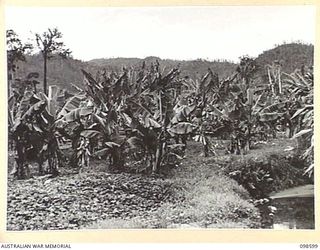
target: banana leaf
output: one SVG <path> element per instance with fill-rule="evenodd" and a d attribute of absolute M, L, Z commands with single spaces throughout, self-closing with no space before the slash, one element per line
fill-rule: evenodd
<path fill-rule="evenodd" d="M 112 141 L 108 142 L 103 143 L 109 148 L 120 147 L 120 144 L 118 144 L 114 142 L 110 142 Z"/>
<path fill-rule="evenodd" d="M 80 117 L 83 117 L 92 114 L 93 110 L 93 107 L 85 107 L 81 108 L 77 108 L 68 113 L 61 118 L 67 122 L 74 122 L 80 119 Z"/>
<path fill-rule="evenodd" d="M 171 120 L 172 125 L 173 124 L 177 124 L 176 123 L 185 121 L 189 116 L 195 109 L 196 108 L 196 104 L 194 104 L 190 106 L 182 106 L 176 109 L 175 113 L 176 113 Z"/>
<path fill-rule="evenodd" d="M 156 128 L 160 128 L 161 126 L 158 122 L 153 119 L 149 117 L 145 117 L 144 122 L 144 126 L 147 128 L 151 128 L 149 127 Z"/>
<path fill-rule="evenodd" d="M 181 122 L 174 125 L 167 130 L 170 134 L 177 135 L 183 135 L 188 134 L 192 132 L 196 129 L 196 126 L 191 123 L 187 122 Z"/>
<path fill-rule="evenodd" d="M 274 121 L 278 119 L 284 114 L 282 113 L 274 112 L 272 113 L 263 113 L 259 115 L 259 120 L 262 122 Z"/>
<path fill-rule="evenodd" d="M 110 148 L 104 148 L 102 149 L 101 149 L 97 151 L 95 151 L 92 155 L 95 157 L 100 157 L 106 155 L 108 152 L 109 154 Z"/>
<path fill-rule="evenodd" d="M 263 108 L 261 111 L 263 113 L 268 113 L 279 112 L 279 110 L 281 110 L 285 107 L 286 103 L 287 102 L 283 102 L 279 103 L 275 103 Z"/>
<path fill-rule="evenodd" d="M 32 117 L 34 114 L 39 113 L 44 110 L 46 106 L 46 102 L 45 101 L 41 101 L 39 102 L 38 102 L 30 107 L 27 112 L 25 112 L 23 116 L 22 115 L 21 120 L 25 120 L 28 117 Z"/>
<path fill-rule="evenodd" d="M 57 117 L 58 119 L 65 115 L 73 110 L 74 110 L 80 107 L 80 103 L 86 99 L 86 96 L 84 95 L 76 95 L 68 99 L 68 100 L 62 108 L 60 112 L 58 113 Z"/>
<path fill-rule="evenodd" d="M 292 117 L 290 118 L 292 119 L 296 118 L 298 116 L 303 112 L 308 109 L 313 109 L 313 105 L 306 105 L 306 106 L 296 111 Z"/>
<path fill-rule="evenodd" d="M 132 136 L 134 137 L 130 137 L 127 141 L 128 145 L 129 143 L 130 148 L 134 149 L 145 146 L 143 144 L 143 140 L 140 138 L 136 136 Z"/>
<path fill-rule="evenodd" d="M 62 108 L 65 101 L 64 95 L 64 91 L 54 85 L 50 86 L 49 85 L 49 89 L 47 97 L 44 93 L 39 93 L 41 100 L 45 100 L 47 104 L 46 108 L 48 112 L 52 117 L 56 118 L 57 116 L 57 111 L 61 108 Z"/>
<path fill-rule="evenodd" d="M 217 116 L 222 119 L 228 120 L 229 118 L 228 119 L 228 114 L 224 114 L 228 112 L 224 112 L 227 110 L 224 110 L 220 111 L 217 107 L 213 106 L 211 106 L 212 112 Z"/>
<path fill-rule="evenodd" d="M 80 136 L 85 137 L 90 139 L 91 138 L 95 137 L 102 134 L 100 133 L 102 132 L 100 132 L 96 130 L 85 130 L 81 132 L 80 135 Z"/>
<path fill-rule="evenodd" d="M 30 101 L 30 100 L 33 95 L 34 94 L 30 91 L 26 91 L 23 96 L 22 100 L 20 101 L 18 110 L 15 117 L 14 116 L 14 120 L 21 119 L 21 118 L 25 112 L 29 109 Z"/>
<path fill-rule="evenodd" d="M 303 135 L 307 134 L 313 131 L 313 129 L 306 129 L 302 130 L 295 134 L 292 138 L 293 139 L 300 137 Z"/>

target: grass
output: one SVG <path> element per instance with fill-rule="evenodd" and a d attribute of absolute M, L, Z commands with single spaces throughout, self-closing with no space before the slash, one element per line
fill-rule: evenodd
<path fill-rule="evenodd" d="M 168 176 L 177 188 L 177 192 L 180 192 L 184 199 L 181 203 L 165 203 L 157 210 L 151 213 L 148 218 L 142 218 L 136 217 L 128 220 L 114 219 L 109 219 L 97 222 L 86 228 L 95 229 L 118 228 L 256 228 L 260 226 L 260 217 L 258 209 L 250 202 L 250 196 L 247 191 L 234 180 L 225 175 L 220 166 L 213 161 L 214 157 L 204 158 L 201 154 L 201 146 L 197 143 L 193 142 L 189 145 L 185 158 L 180 166 L 171 170 Z"/>

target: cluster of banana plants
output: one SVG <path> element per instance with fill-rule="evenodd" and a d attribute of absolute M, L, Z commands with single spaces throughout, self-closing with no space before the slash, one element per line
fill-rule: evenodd
<path fill-rule="evenodd" d="M 267 140 L 270 134 L 274 139 L 278 132 L 288 130 L 288 137 L 292 137 L 297 129 L 296 112 L 310 108 L 310 105 L 304 108 L 303 102 L 307 97 L 299 97 L 312 89 L 311 85 L 303 80 L 295 72 L 295 76 L 282 74 L 280 65 L 276 64 L 267 68 L 268 74 L 268 82 L 258 86 L 255 77 L 257 66 L 253 60 L 247 57 L 243 57 L 235 73 L 230 77 L 223 80 L 219 80 L 218 76 L 210 70 L 198 83 L 191 80 L 183 85 L 188 86 L 181 92 L 188 97 L 193 96 L 196 101 L 196 111 L 192 113 L 194 124 L 197 126 L 195 139 L 204 145 L 204 155 L 207 156 L 210 151 L 214 153 L 214 148 L 210 142 L 210 137 L 215 137 L 225 139 L 230 139 L 230 144 L 228 151 L 235 154 L 246 153 L 252 146 L 254 140 Z M 303 86 L 296 83 L 299 78 L 304 84 Z"/>
<path fill-rule="evenodd" d="M 181 96 L 186 104 L 180 105 L 181 113 L 186 113 L 187 115 L 182 116 L 185 120 L 189 119 L 196 128 L 193 133 L 195 141 L 202 143 L 203 147 L 203 154 L 206 158 L 210 153 L 215 155 L 215 150 L 210 138 L 216 134 L 222 132 L 221 129 L 226 127 L 218 123 L 215 116 L 210 115 L 210 104 L 224 101 L 228 90 L 228 81 L 219 81 L 219 76 L 210 69 L 208 69 L 208 73 L 203 76 L 200 80 L 193 81 L 192 79 L 188 79 L 188 81 L 184 81 L 184 87 Z M 188 110 L 188 112 L 184 111 Z"/>
<path fill-rule="evenodd" d="M 179 77 L 179 70 L 175 68 L 166 73 L 160 71 L 159 63 L 154 63 L 140 84 L 145 87 L 139 91 L 135 97 L 128 100 L 128 106 L 125 112 L 126 120 L 125 124 L 129 130 L 129 137 L 128 141 L 132 149 L 138 147 L 144 150 L 147 162 L 146 165 L 151 169 L 153 173 L 157 172 L 162 165 L 170 164 L 171 160 L 182 157 L 176 152 L 183 151 L 186 145 L 186 140 L 183 140 L 181 144 L 175 140 L 180 136 L 184 137 L 193 132 L 195 126 L 187 120 L 192 109 L 187 106 L 182 106 L 177 94 L 177 86 L 181 85 L 182 81 Z"/>
<path fill-rule="evenodd" d="M 157 173 L 161 166 L 169 164 L 181 158 L 181 154 L 186 143 L 175 143 L 175 139 L 179 136 L 185 136 L 191 133 L 195 128 L 193 124 L 178 117 L 183 112 L 187 116 L 193 111 L 186 107 L 182 108 L 179 112 L 173 111 L 179 101 L 178 86 L 182 84 L 178 69 L 173 69 L 167 72 L 161 71 L 159 63 L 153 63 L 148 69 L 144 63 L 138 70 L 124 68 L 122 74 L 101 72 L 94 78 L 91 74 L 83 70 L 85 86 L 73 99 L 80 96 L 84 96 L 86 101 L 79 111 L 82 116 L 75 112 L 80 108 L 76 105 L 66 112 L 62 110 L 60 113 L 64 113 L 59 120 L 61 126 L 65 131 L 69 128 L 68 133 L 73 145 L 73 163 L 79 167 L 87 166 L 89 157 L 109 158 L 111 166 L 120 170 L 125 166 L 129 165 L 133 166 L 140 162 L 146 168 L 143 170 Z M 66 103 L 66 107 L 71 106 Z M 128 160 L 128 156 L 132 157 Z"/>
<path fill-rule="evenodd" d="M 10 102 L 9 103 L 9 142 L 11 139 L 14 143 L 16 153 L 15 160 L 16 163 L 13 172 L 19 179 L 28 178 L 29 166 L 30 161 L 36 161 L 38 164 L 40 174 L 49 173 L 54 175 L 58 174 L 62 156 L 59 147 L 59 141 L 61 137 L 59 133 L 57 119 L 58 109 L 64 105 L 65 95 L 64 91 L 58 90 L 55 86 L 51 86 L 47 97 L 44 93 L 35 93 L 34 91 L 26 90 L 24 91 L 23 95 L 9 98 Z"/>
<path fill-rule="evenodd" d="M 236 71 L 232 76 L 220 81 L 218 75 L 209 69 L 207 74 L 198 82 L 189 81 L 186 88 L 182 93 L 194 97 L 196 101 L 196 112 L 193 112 L 193 121 L 197 128 L 194 139 L 202 143 L 204 156 L 208 156 L 210 152 L 215 154 L 214 146 L 210 138 L 230 139 L 230 143 L 229 152 L 239 154 L 243 151 L 247 151 L 251 146 L 251 141 L 256 132 L 258 123 L 265 119 L 261 117 L 261 110 L 266 106 L 261 103 L 262 97 L 266 94 L 261 93 L 261 89 L 257 90 L 253 85 L 252 78 L 256 69 L 254 61 L 249 58 L 244 57 Z"/>
<path fill-rule="evenodd" d="M 70 164 L 78 168 L 89 166 L 91 157 L 108 158 L 111 167 L 120 170 L 126 167 L 144 166 L 138 170 L 155 173 L 165 165 L 175 165 L 182 159 L 189 137 L 203 144 L 203 155 L 216 154 L 212 138 L 227 139 L 231 140 L 228 152 L 238 154 L 247 152 L 252 146 L 252 142 L 258 137 L 262 137 L 269 133 L 275 135 L 276 128 L 282 125 L 289 127 L 289 136 L 295 138 L 304 136 L 309 143 L 304 155 L 311 162 L 313 149 L 313 75 L 309 72 L 303 76 L 299 71 L 289 75 L 282 74 L 278 66 L 276 71 L 268 67 L 269 83 L 260 88 L 256 86 L 254 77 L 257 67 L 252 59 L 243 57 L 233 76 L 220 80 L 218 75 L 211 70 L 198 81 L 180 77 L 179 68 L 169 70 L 161 69 L 158 62 L 132 69 L 123 68 L 122 73 L 99 71 L 95 77 L 83 70 L 84 88 L 75 87 L 79 93 L 67 97 L 65 92 L 54 86 L 49 87 L 48 96 L 36 90 L 38 74 L 29 74 L 25 81 L 25 87 L 18 90 L 9 100 L 9 126 L 10 136 L 15 143 L 17 155 L 15 173 L 18 178 L 26 178 L 30 155 L 38 162 L 40 174 L 47 173 L 58 174 L 62 161 L 61 148 L 67 143 L 71 143 L 72 153 Z"/>

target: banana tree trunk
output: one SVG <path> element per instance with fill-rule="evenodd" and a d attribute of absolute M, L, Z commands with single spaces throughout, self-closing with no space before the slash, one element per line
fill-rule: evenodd
<path fill-rule="evenodd" d="M 282 94 L 282 88 L 281 77 L 280 68 L 278 71 L 278 80 L 279 90 L 279 94 Z"/>
<path fill-rule="evenodd" d="M 268 75 L 269 83 L 271 87 L 272 91 L 272 94 L 275 94 L 274 86 L 272 80 L 270 72 L 270 71 L 269 67 L 267 71 Z"/>
<path fill-rule="evenodd" d="M 161 144 L 158 144 L 158 146 L 156 150 L 155 158 L 153 163 L 152 172 L 153 174 L 157 172 L 160 166 L 162 155 L 162 153 L 163 143 L 159 143 Z"/>
<path fill-rule="evenodd" d="M 203 151 L 204 157 L 208 157 L 209 155 L 209 149 L 208 144 L 204 144 L 203 147 Z"/>
<path fill-rule="evenodd" d="M 23 144 L 18 141 L 16 141 L 17 159 L 16 157 L 17 169 L 16 175 L 17 179 L 25 179 L 26 177 L 25 168 L 24 163 L 25 165 L 25 148 Z"/>

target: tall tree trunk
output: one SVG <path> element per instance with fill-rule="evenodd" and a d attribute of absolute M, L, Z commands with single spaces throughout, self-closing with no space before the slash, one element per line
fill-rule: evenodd
<path fill-rule="evenodd" d="M 44 62 L 44 69 L 43 82 L 43 86 L 44 92 L 47 96 L 47 54 L 45 53 L 43 54 Z"/>

